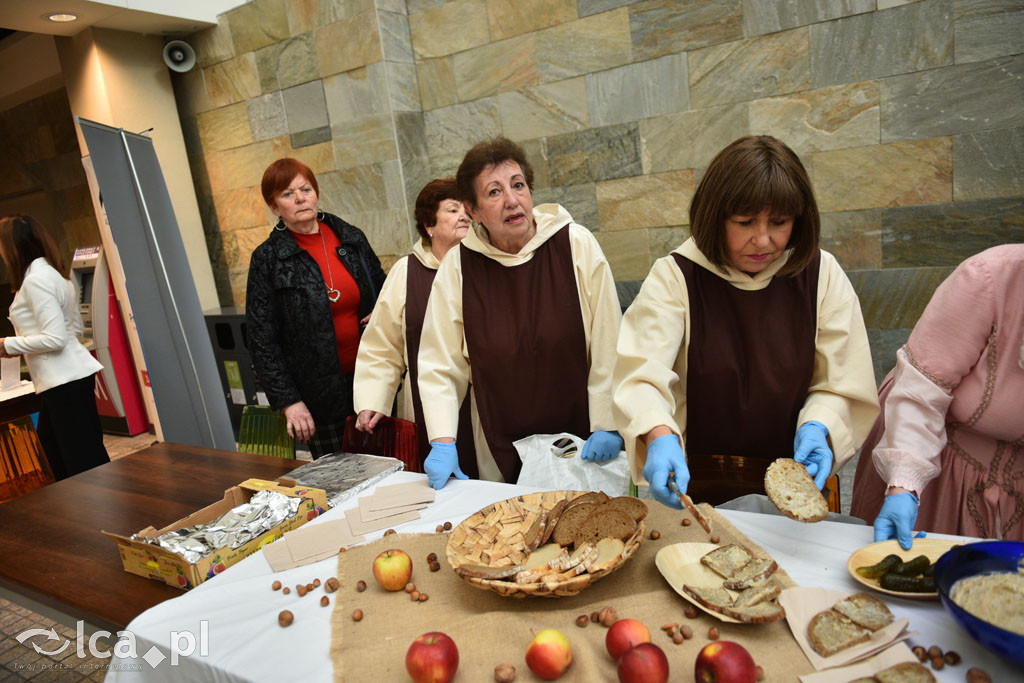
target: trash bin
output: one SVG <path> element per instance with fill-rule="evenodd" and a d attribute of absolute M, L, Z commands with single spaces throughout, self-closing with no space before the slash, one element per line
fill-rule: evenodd
<path fill-rule="evenodd" d="M 252 369 L 252 359 L 247 343 L 245 313 L 240 309 L 232 307 L 204 310 L 204 317 L 211 341 L 223 392 L 227 405 L 235 439 L 238 440 L 243 406 L 259 404 L 256 381 Z"/>

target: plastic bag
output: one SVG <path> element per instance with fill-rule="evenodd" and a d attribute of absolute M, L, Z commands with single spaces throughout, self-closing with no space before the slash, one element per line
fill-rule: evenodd
<path fill-rule="evenodd" d="M 602 491 L 610 496 L 628 495 L 630 479 L 628 458 L 624 450 L 613 460 L 602 462 L 583 461 L 580 457 L 586 440 L 568 433 L 535 435 L 518 440 L 513 444 L 523 464 L 517 484 L 539 488 L 590 491 Z"/>

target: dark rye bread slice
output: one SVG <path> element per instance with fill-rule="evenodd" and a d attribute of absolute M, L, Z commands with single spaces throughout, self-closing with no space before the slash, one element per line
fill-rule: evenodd
<path fill-rule="evenodd" d="M 647 506 L 644 502 L 637 498 L 629 496 L 623 496 L 609 499 L 605 504 L 605 506 L 621 510 L 630 515 L 634 520 L 638 522 L 645 518 L 648 512 Z"/>
<path fill-rule="evenodd" d="M 902 662 L 893 666 L 878 672 L 873 676 L 878 683 L 933 683 L 937 680 L 928 669 L 918 662 Z"/>
<path fill-rule="evenodd" d="M 568 500 L 564 499 L 557 502 L 555 506 L 548 512 L 547 524 L 543 535 L 540 542 L 540 546 L 546 544 L 550 541 L 561 515 L 569 504 Z"/>
<path fill-rule="evenodd" d="M 709 552 L 700 558 L 700 562 L 721 576 L 727 579 L 732 578 L 752 561 L 753 556 L 746 548 L 733 544 L 727 544 Z"/>
<path fill-rule="evenodd" d="M 723 586 L 728 589 L 737 590 L 744 590 L 748 588 L 752 585 L 769 577 L 777 571 L 777 564 L 772 558 L 764 558 L 756 557 L 745 566 L 737 572 L 734 576 L 723 581 Z"/>
<path fill-rule="evenodd" d="M 603 503 L 609 501 L 609 496 L 600 490 L 595 492 L 588 492 L 576 497 L 570 501 L 570 504 L 574 504 L 587 502 L 594 503 Z"/>
<path fill-rule="evenodd" d="M 775 622 L 785 618 L 785 609 L 777 602 L 773 600 L 762 602 L 748 606 L 739 606 L 735 605 L 725 608 L 724 614 L 745 623 L 761 624 Z"/>
<path fill-rule="evenodd" d="M 872 631 L 878 631 L 893 622 L 894 616 L 884 602 L 867 593 L 859 593 L 848 596 L 834 605 L 833 609 L 849 618 L 853 622 Z"/>
<path fill-rule="evenodd" d="M 604 538 L 611 538 L 625 541 L 636 531 L 637 523 L 629 514 L 621 510 L 601 505 L 580 525 L 574 539 L 574 543 L 577 547 L 588 542 L 596 543 Z"/>
<path fill-rule="evenodd" d="M 572 544 L 581 525 L 601 504 L 594 502 L 582 502 L 580 503 L 570 503 L 561 514 L 551 539 L 563 547 Z"/>
<path fill-rule="evenodd" d="M 813 649 L 820 655 L 824 657 L 829 657 L 838 652 L 863 642 L 870 638 L 871 632 L 853 622 L 845 616 L 830 609 L 814 615 L 808 626 L 808 639 Z"/>
<path fill-rule="evenodd" d="M 765 492 L 773 504 L 786 516 L 801 522 L 816 522 L 825 519 L 829 513 L 827 503 L 807 471 L 805 466 L 790 458 L 779 458 L 771 463 L 767 468 L 764 479 Z"/>

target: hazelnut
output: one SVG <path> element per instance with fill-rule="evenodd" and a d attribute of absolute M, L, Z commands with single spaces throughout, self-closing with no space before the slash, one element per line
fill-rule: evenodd
<path fill-rule="evenodd" d="M 973 667 L 966 672 L 966 679 L 967 683 L 992 683 L 991 677 L 983 670 L 977 667 Z"/>
<path fill-rule="evenodd" d="M 326 595 L 321 597 L 320 604 L 323 608 L 329 605 L 329 599 Z"/>
<path fill-rule="evenodd" d="M 453 527 L 452 523 L 449 521 L 445 521 L 443 525 L 443 529 L 444 531 L 448 531 L 452 529 Z"/>
<path fill-rule="evenodd" d="M 434 562 L 438 560 L 438 557 L 436 553 L 432 552 L 428 554 L 427 558 L 427 562 L 430 563 Z"/>
<path fill-rule="evenodd" d="M 363 611 L 360 609 L 355 609 L 352 614 L 352 620 L 359 622 L 363 617 Z"/>
<path fill-rule="evenodd" d="M 359 580 L 356 585 L 356 589 L 358 592 L 362 592 L 366 590 L 366 585 L 365 581 L 361 580 Z"/>
<path fill-rule="evenodd" d="M 339 549 L 339 554 L 347 551 L 347 549 L 345 546 L 341 546 Z"/>
<path fill-rule="evenodd" d="M 599 613 L 599 620 L 601 624 L 609 628 L 618 618 L 616 610 L 612 607 L 603 607 Z"/>
<path fill-rule="evenodd" d="M 294 616 L 292 612 L 288 610 L 284 610 L 279 613 L 278 619 L 280 627 L 287 627 L 291 625 L 294 620 Z"/>
<path fill-rule="evenodd" d="M 589 619 L 588 615 L 584 614 L 576 618 L 575 622 L 578 627 L 585 627 L 589 624 Z"/>
<path fill-rule="evenodd" d="M 320 587 L 321 585 L 321 581 L 319 578 L 315 578 L 313 582 L 313 586 L 316 587 Z"/>
<path fill-rule="evenodd" d="M 693 523 L 692 522 L 689 518 L 683 518 L 681 522 L 682 526 L 689 526 Z"/>
<path fill-rule="evenodd" d="M 599 612 L 595 611 L 590 614 L 590 621 L 594 623 L 598 623 L 600 619 L 599 616 Z"/>
<path fill-rule="evenodd" d="M 409 593 L 412 601 L 418 601 L 420 593 L 419 591 L 414 589 Z"/>
<path fill-rule="evenodd" d="M 444 529 L 442 524 L 438 524 L 435 529 L 436 534 L 437 533 L 443 533 Z"/>
<path fill-rule="evenodd" d="M 331 576 L 325 583 L 325 592 L 332 593 L 338 590 L 339 586 L 339 582 L 337 578 Z"/>
<path fill-rule="evenodd" d="M 440 564 L 436 561 L 430 563 L 429 568 L 431 572 L 435 572 L 439 571 L 440 567 Z"/>
<path fill-rule="evenodd" d="M 404 589 L 406 593 L 411 593 L 416 589 L 414 583 L 410 582 L 411 583 L 407 583 Z"/>
<path fill-rule="evenodd" d="M 304 597 L 307 592 L 308 592 L 305 586 L 300 584 L 301 585 L 297 585 L 296 590 L 299 596 L 300 597 Z"/>
<path fill-rule="evenodd" d="M 952 665 L 956 665 L 960 663 L 961 659 L 960 655 L 956 652 L 951 650 L 945 653 L 943 657 L 946 664 Z"/>
<path fill-rule="evenodd" d="M 419 596 L 419 602 L 424 602 L 428 600 L 429 598 L 428 594 L 424 593 L 420 593 Z"/>
<path fill-rule="evenodd" d="M 291 590 L 289 587 L 284 587 L 282 591 L 283 594 L 290 594 Z"/>
<path fill-rule="evenodd" d="M 711 640 L 717 640 L 719 637 L 719 633 L 717 627 L 713 626 L 708 629 L 708 638 Z"/>
<path fill-rule="evenodd" d="M 716 544 L 720 543 L 720 537 L 717 535 L 711 535 L 709 539 L 711 543 Z"/>
<path fill-rule="evenodd" d="M 657 540 L 659 539 L 661 535 L 659 531 L 655 530 L 654 530 L 650 532 L 650 538 L 653 540 Z"/>
<path fill-rule="evenodd" d="M 670 622 L 661 626 L 660 629 L 667 632 L 671 633 L 674 629 L 678 627 L 678 623 L 674 622 Z"/>
<path fill-rule="evenodd" d="M 512 664 L 504 663 L 495 667 L 494 672 L 494 680 L 498 683 L 511 683 L 515 680 L 516 672 L 515 668 Z"/>
<path fill-rule="evenodd" d="M 919 662 L 923 663 L 927 661 L 928 657 L 926 650 L 923 646 L 917 645 L 912 648 L 912 651 L 919 661 Z"/>
<path fill-rule="evenodd" d="M 672 640 L 676 645 L 680 644 L 684 641 L 684 637 L 681 634 L 677 633 L 672 636 Z"/>
<path fill-rule="evenodd" d="M 389 528 L 384 532 L 383 536 L 387 536 L 392 535 L 396 533 L 395 529 L 391 528 Z"/>
<path fill-rule="evenodd" d="M 930 660 L 937 657 L 942 658 L 943 656 L 943 650 L 936 645 L 934 645 L 927 649 L 927 654 Z"/>
<path fill-rule="evenodd" d="M 685 624 L 680 626 L 679 631 L 682 636 L 687 640 L 693 638 L 693 632 L 692 628 L 688 625 Z"/>
<path fill-rule="evenodd" d="M 755 668 L 756 681 L 763 681 L 765 676 L 763 668 L 759 665 L 756 665 Z"/>
<path fill-rule="evenodd" d="M 698 611 L 696 607 L 692 604 L 688 604 L 684 606 L 684 615 L 688 618 L 693 619 L 698 616 Z"/>
<path fill-rule="evenodd" d="M 931 657 L 931 665 L 933 669 L 938 670 L 943 669 L 945 664 L 944 660 L 940 657 Z"/>
<path fill-rule="evenodd" d="M 305 587 L 307 593 L 313 591 L 315 587 L 313 583 L 307 583 Z"/>
<path fill-rule="evenodd" d="M 280 589 L 281 589 L 282 585 L 280 581 L 275 580 L 272 585 L 272 590 L 276 591 Z"/>

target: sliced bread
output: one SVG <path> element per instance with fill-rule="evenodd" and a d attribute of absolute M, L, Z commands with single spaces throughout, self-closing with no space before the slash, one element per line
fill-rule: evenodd
<path fill-rule="evenodd" d="M 724 614 L 745 623 L 753 623 L 758 624 L 775 622 L 785 618 L 785 610 L 778 602 L 771 600 L 748 606 L 731 606 L 725 608 Z"/>
<path fill-rule="evenodd" d="M 727 609 L 733 605 L 733 597 L 729 592 L 722 588 L 714 587 L 700 587 L 683 584 L 683 591 L 701 605 L 707 608 L 720 613 L 725 614 Z"/>
<path fill-rule="evenodd" d="M 625 548 L 624 542 L 620 539 L 608 537 L 600 540 L 595 544 L 598 550 L 598 554 L 589 570 L 592 573 L 605 570 L 613 566 L 620 561 Z"/>
<path fill-rule="evenodd" d="M 551 539 L 556 543 L 562 546 L 568 546 L 573 542 L 581 524 L 601 505 L 595 502 L 571 503 L 561 514 Z"/>
<path fill-rule="evenodd" d="M 721 546 L 709 552 L 700 558 L 700 562 L 721 576 L 727 579 L 732 578 L 752 561 L 753 556 L 746 548 L 733 544 Z"/>
<path fill-rule="evenodd" d="M 632 516 L 635 521 L 640 521 L 645 518 L 648 512 L 647 506 L 644 502 L 637 498 L 629 496 L 623 496 L 609 499 L 604 505 L 624 511 Z"/>
<path fill-rule="evenodd" d="M 508 578 L 524 570 L 522 565 L 498 567 L 494 567 L 466 564 L 462 564 L 454 570 L 461 576 L 492 580 L 500 580 Z"/>
<path fill-rule="evenodd" d="M 546 566 L 558 559 L 563 552 L 568 558 L 568 552 L 559 545 L 551 543 L 539 547 L 530 553 L 523 564 L 523 569 L 530 570 L 542 566 Z"/>
<path fill-rule="evenodd" d="M 803 522 L 815 522 L 825 519 L 829 513 L 826 501 L 803 465 L 790 458 L 779 458 L 768 466 L 764 479 L 765 492 L 773 504 L 788 517 Z"/>
<path fill-rule="evenodd" d="M 562 513 L 569 504 L 568 500 L 564 499 L 557 502 L 555 506 L 548 512 L 548 518 L 544 533 L 541 539 L 541 544 L 546 544 L 550 541 Z"/>
<path fill-rule="evenodd" d="M 757 557 L 752 560 L 735 574 L 732 578 L 727 579 L 723 581 L 723 587 L 734 590 L 744 590 L 748 588 L 752 585 L 769 577 L 777 571 L 777 564 L 772 558 L 763 558 Z"/>
<path fill-rule="evenodd" d="M 832 608 L 847 617 L 855 623 L 872 631 L 877 631 L 891 623 L 895 618 L 884 602 L 866 593 L 858 593 L 849 596 L 838 602 Z"/>
<path fill-rule="evenodd" d="M 933 683 L 936 679 L 928 669 L 918 662 L 902 662 L 879 672 L 874 675 L 875 679 L 880 683 Z"/>
<path fill-rule="evenodd" d="M 580 525 L 574 538 L 574 544 L 578 546 L 587 542 L 596 542 L 606 538 L 626 540 L 636 531 L 637 522 L 627 513 L 621 510 L 602 505 L 589 516 Z"/>
<path fill-rule="evenodd" d="M 734 605 L 738 607 L 747 607 L 775 599 L 781 592 L 781 587 L 773 578 L 769 578 L 756 583 L 741 591 L 734 601 Z"/>
<path fill-rule="evenodd" d="M 524 536 L 525 545 L 527 550 L 531 552 L 541 545 L 545 535 L 545 531 L 548 521 L 548 512 L 542 509 Z"/>
<path fill-rule="evenodd" d="M 808 639 L 813 649 L 823 657 L 829 657 L 843 650 L 863 642 L 870 638 L 871 632 L 856 624 L 845 616 L 831 609 L 815 614 L 808 626 Z"/>
<path fill-rule="evenodd" d="M 574 504 L 586 502 L 601 503 L 607 502 L 610 499 L 608 495 L 601 491 L 597 491 L 593 492 L 588 492 L 576 497 L 570 501 L 570 504 Z"/>

